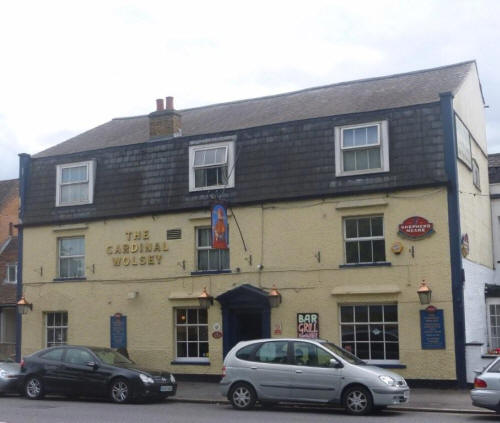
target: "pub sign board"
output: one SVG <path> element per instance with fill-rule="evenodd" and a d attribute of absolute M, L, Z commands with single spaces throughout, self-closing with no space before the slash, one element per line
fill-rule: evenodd
<path fill-rule="evenodd" d="M 127 348 L 127 317 L 119 313 L 117 313 L 110 317 L 110 343 L 111 348 Z"/>
<path fill-rule="evenodd" d="M 428 236 L 434 233 L 433 223 L 429 222 L 426 218 L 418 216 L 413 216 L 404 220 L 399 226 L 399 230 L 398 234 L 402 236 L 410 239 L 417 240 Z"/>
<path fill-rule="evenodd" d="M 297 313 L 297 338 L 305 338 L 314 339 L 319 338 L 319 313 Z"/>
<path fill-rule="evenodd" d="M 422 349 L 445 349 L 445 334 L 443 310 L 429 308 L 426 310 L 420 310 L 421 340 Z"/>

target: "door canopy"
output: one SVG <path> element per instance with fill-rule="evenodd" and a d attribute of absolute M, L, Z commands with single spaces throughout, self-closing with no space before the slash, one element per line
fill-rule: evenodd
<path fill-rule="evenodd" d="M 230 308 L 237 307 L 244 307 L 267 308 L 270 306 L 267 292 L 248 284 L 244 284 L 234 288 L 216 297 L 216 300 L 220 303 L 223 308 L 230 307 Z"/>

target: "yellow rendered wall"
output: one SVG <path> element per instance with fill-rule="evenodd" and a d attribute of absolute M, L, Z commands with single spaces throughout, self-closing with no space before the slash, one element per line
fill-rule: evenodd
<path fill-rule="evenodd" d="M 23 274 L 24 292 L 34 309 L 23 317 L 22 353 L 28 354 L 45 346 L 43 313 L 49 311 L 68 311 L 69 321 L 68 343 L 109 346 L 109 318 L 118 311 L 127 316 L 128 349 L 131 357 L 141 364 L 169 369 L 176 373 L 220 374 L 222 363 L 222 340 L 209 336 L 210 366 L 170 365 L 175 356 L 173 321 L 175 307 L 198 306 L 197 298 L 204 286 L 215 297 L 239 285 L 247 283 L 268 290 L 275 284 L 283 296 L 282 304 L 271 312 L 271 333 L 280 325 L 283 337 L 296 337 L 296 313 L 301 312 L 319 312 L 321 337 L 339 343 L 339 304 L 398 303 L 400 346 L 400 362 L 408 367 L 397 371 L 409 378 L 455 379 L 455 371 L 446 188 L 434 188 L 385 194 L 283 203 L 267 203 L 262 206 L 236 207 L 234 211 L 247 247 L 245 252 L 233 215 L 229 217 L 231 274 L 191 276 L 195 266 L 195 227 L 209 225 L 208 211 L 101 221 L 62 227 L 48 226 L 24 229 Z M 384 215 L 386 257 L 392 266 L 374 267 L 338 268 L 344 261 L 342 218 L 350 216 L 365 216 Z M 416 291 L 423 278 L 432 286 L 433 305 L 445 311 L 446 350 L 423 350 L 420 344 L 419 304 Z M 161 264 L 114 266 L 106 247 L 127 243 L 126 232 L 148 231 L 151 242 L 167 242 L 168 251 L 162 251 Z M 86 281 L 57 283 L 57 237 L 85 235 L 86 249 Z M 404 239 L 397 235 L 399 223 L 414 215 L 425 217 L 434 224 L 435 234 L 418 242 Z M 216 322 L 222 324 L 219 304 L 216 300 L 209 310 L 209 334 Z M 166 229 L 182 228 L 182 239 L 166 241 Z M 400 255 L 392 254 L 391 247 L 397 241 L 405 247 Z M 132 291 L 139 293 L 135 299 L 127 298 Z"/>

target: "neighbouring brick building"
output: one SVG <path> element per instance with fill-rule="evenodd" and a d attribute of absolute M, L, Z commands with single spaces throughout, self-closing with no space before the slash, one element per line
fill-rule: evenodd
<path fill-rule="evenodd" d="M 19 200 L 18 179 L 12 180 L 0 181 L 0 352 L 10 355 L 15 355 L 16 331 L 16 301 L 18 250 L 18 241 L 16 224 L 18 220 L 19 204 Z"/>
<path fill-rule="evenodd" d="M 157 110 L 148 115 L 115 119 L 33 156 L 21 155 L 21 230 L 23 291 L 33 310 L 23 316 L 22 354 L 27 354 L 46 346 L 69 343 L 111 346 L 126 345 L 132 358 L 141 364 L 171 369 L 174 373 L 218 377 L 224 355 L 238 340 L 267 337 L 318 336 L 337 343 L 371 363 L 395 369 L 409 379 L 464 383 L 473 374 L 465 358 L 467 353 L 482 354 L 468 345 L 474 337 L 474 320 L 468 315 L 464 288 L 474 290 L 475 275 L 492 273 L 491 229 L 483 98 L 475 61 L 439 68 L 307 89 L 291 93 L 174 111 L 172 98 L 157 101 Z M 226 249 L 214 248 L 211 207 L 216 200 L 227 206 Z M 421 304 L 416 292 L 424 279 L 432 289 L 432 308 Z M 462 256 L 462 234 L 468 234 L 469 254 Z M 206 290 L 212 298 L 201 307 L 199 296 Z M 280 293 L 281 302 L 269 301 L 275 286 Z M 319 326 L 303 325 L 314 320 Z"/>

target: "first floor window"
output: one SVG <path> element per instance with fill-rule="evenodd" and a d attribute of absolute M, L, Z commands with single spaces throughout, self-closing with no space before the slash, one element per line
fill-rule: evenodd
<path fill-rule="evenodd" d="M 489 331 L 489 350 L 493 351 L 500 348 L 500 298 L 488 298 L 487 303 L 488 319 L 489 323 L 488 327 Z"/>
<path fill-rule="evenodd" d="M 65 345 L 67 342 L 68 318 L 68 312 L 47 312 L 45 316 L 46 322 L 46 343 L 48 347 L 59 345 Z"/>
<path fill-rule="evenodd" d="M 212 231 L 210 227 L 206 228 L 197 228 L 197 271 L 214 271 L 229 270 L 229 249 L 212 249 Z"/>
<path fill-rule="evenodd" d="M 340 307 L 340 313 L 341 339 L 342 347 L 355 355 L 360 359 L 374 361 L 399 360 L 398 310 L 397 305 L 377 304 L 372 305 L 344 305 Z"/>
<path fill-rule="evenodd" d="M 180 308 L 175 310 L 176 355 L 177 359 L 184 360 L 208 361 L 209 354 L 208 343 L 208 329 L 207 310 L 196 308 Z"/>
<path fill-rule="evenodd" d="M 480 183 L 480 173 L 478 164 L 476 160 L 474 159 L 472 159 L 472 165 L 473 179 L 473 183 L 476 188 L 480 190 L 481 190 Z"/>
<path fill-rule="evenodd" d="M 84 237 L 74 237 L 70 238 L 59 238 L 59 278 L 80 278 L 85 276 L 85 250 Z"/>
<path fill-rule="evenodd" d="M 383 220 L 383 216 L 372 216 L 368 217 L 348 218 L 344 219 L 345 261 L 347 264 L 385 262 L 385 246 Z"/>
<path fill-rule="evenodd" d="M 6 275 L 5 282 L 12 283 L 16 283 L 17 281 L 17 263 L 10 263 L 6 265 Z"/>

